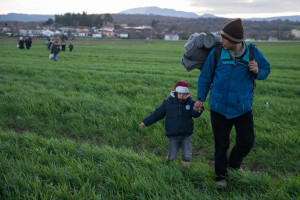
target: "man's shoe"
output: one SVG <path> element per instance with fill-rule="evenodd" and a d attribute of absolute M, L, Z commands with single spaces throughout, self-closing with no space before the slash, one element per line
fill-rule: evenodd
<path fill-rule="evenodd" d="M 226 188 L 228 184 L 226 179 L 221 180 L 217 181 L 216 182 L 216 186 L 217 186 L 221 187 Z"/>
<path fill-rule="evenodd" d="M 228 168 L 231 169 L 233 171 L 240 173 L 242 173 L 243 175 L 244 171 L 242 168 Z"/>

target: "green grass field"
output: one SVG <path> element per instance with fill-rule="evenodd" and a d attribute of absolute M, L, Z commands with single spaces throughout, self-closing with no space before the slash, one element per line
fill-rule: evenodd
<path fill-rule="evenodd" d="M 205 103 L 206 111 L 195 122 L 195 130 L 192 137 L 193 149 L 192 166 L 188 169 L 182 169 L 179 156 L 175 162 L 167 164 L 165 160 L 168 149 L 167 139 L 164 133 L 164 120 L 146 128 L 139 129 L 138 124 L 166 99 L 177 80 L 185 80 L 190 84 L 191 96 L 195 99 L 199 70 L 194 70 L 188 73 L 180 63 L 184 50 L 184 41 L 175 42 L 155 41 L 74 41 L 74 52 L 60 52 L 58 62 L 49 61 L 48 57 L 50 53 L 42 41 L 33 41 L 33 47 L 29 50 L 17 50 L 15 41 L 0 39 L 0 199 L 229 199 L 300 199 L 300 72 L 300 42 L 264 43 L 255 43 L 271 63 L 271 72 L 267 80 L 257 82 L 253 105 L 256 139 L 255 146 L 243 162 L 244 173 L 229 172 L 229 186 L 225 189 L 215 188 L 213 163 L 214 143 L 210 124 L 209 105 Z M 231 148 L 235 140 L 235 130 L 231 135 Z"/>

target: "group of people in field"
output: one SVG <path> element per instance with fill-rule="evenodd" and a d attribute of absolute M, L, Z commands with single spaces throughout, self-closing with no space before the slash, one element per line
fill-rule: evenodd
<path fill-rule="evenodd" d="M 191 97 L 188 83 L 184 81 L 178 81 L 167 99 L 138 125 L 140 127 L 149 126 L 166 117 L 165 126 L 166 136 L 168 137 L 169 149 L 167 160 L 168 162 L 174 160 L 180 148 L 182 152 L 182 164 L 184 168 L 190 166 L 192 155 L 192 148 L 191 135 L 193 134 L 194 124 L 193 118 L 199 117 L 204 110 L 203 104 L 207 99 L 208 93 L 210 92 L 209 102 L 211 123 L 214 140 L 214 166 L 216 178 L 216 186 L 225 188 L 228 184 L 228 170 L 242 171 L 241 165 L 244 158 L 248 155 L 254 144 L 255 139 L 252 106 L 255 80 L 262 80 L 267 78 L 270 72 L 270 64 L 260 50 L 255 46 L 249 50 L 249 45 L 244 40 L 244 30 L 242 22 L 240 18 L 227 22 L 223 27 L 221 31 L 221 38 L 222 50 L 216 64 L 214 54 L 215 49 L 212 49 L 205 62 L 198 79 L 197 94 L 196 102 Z M 230 133 L 234 125 L 236 132 L 236 142 L 228 157 L 227 152 L 229 148 Z M 253 53 L 253 60 L 250 60 L 249 53 Z"/>
<path fill-rule="evenodd" d="M 52 39 L 52 41 L 48 36 L 46 39 L 46 45 L 48 50 L 51 50 L 51 53 L 49 57 L 50 60 L 58 61 L 58 55 L 60 51 L 65 51 L 66 46 L 66 42 L 67 38 L 66 37 L 62 37 L 61 40 L 61 44 L 59 44 L 57 40 Z M 21 37 L 17 39 L 17 48 L 21 49 L 25 49 L 25 46 L 28 50 L 31 48 L 32 44 L 32 39 L 31 37 L 27 37 L 24 41 L 24 39 L 21 35 Z M 72 43 L 69 43 L 69 50 L 71 53 L 74 47 Z"/>
<path fill-rule="evenodd" d="M 24 39 L 25 38 L 21 37 L 17 40 L 17 47 L 20 49 L 25 49 L 25 48 L 29 50 L 32 45 L 32 39 L 31 37 L 27 37 L 24 41 Z M 25 47 L 24 46 L 25 43 Z"/>
<path fill-rule="evenodd" d="M 66 45 L 66 43 L 67 37 L 63 36 L 62 38 L 61 36 L 61 44 L 59 44 L 57 40 L 51 40 L 48 36 L 46 39 L 46 45 L 48 50 L 52 49 L 51 50 L 51 53 L 49 57 L 50 60 L 58 61 L 58 55 L 60 51 L 65 51 Z M 71 53 L 74 47 L 72 43 L 69 43 L 69 50 Z"/>

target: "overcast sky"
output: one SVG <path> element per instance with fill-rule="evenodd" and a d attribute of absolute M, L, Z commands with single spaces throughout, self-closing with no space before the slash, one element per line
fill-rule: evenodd
<path fill-rule="evenodd" d="M 238 17 L 244 18 L 257 17 L 285 16 L 290 15 L 300 15 L 300 0 L 46 0 L 0 0 L 0 14 L 14 13 L 33 14 L 63 14 L 68 12 L 71 13 L 81 13 L 85 11 L 90 14 L 117 13 L 128 9 L 140 7 L 156 6 L 162 8 L 174 9 L 180 11 L 193 12 L 199 15 L 206 14 L 212 14 L 221 17 L 235 18 Z"/>

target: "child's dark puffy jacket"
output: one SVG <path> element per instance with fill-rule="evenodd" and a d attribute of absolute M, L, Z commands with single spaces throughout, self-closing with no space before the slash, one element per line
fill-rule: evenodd
<path fill-rule="evenodd" d="M 178 100 L 171 96 L 169 98 L 163 101 L 163 103 L 151 114 L 143 120 L 144 124 L 148 126 L 162 119 L 166 116 L 165 127 L 167 137 L 180 136 L 190 136 L 193 132 L 194 124 L 193 117 L 196 118 L 202 114 L 193 110 L 193 108 L 195 103 L 196 102 L 189 97 L 180 103 Z"/>

